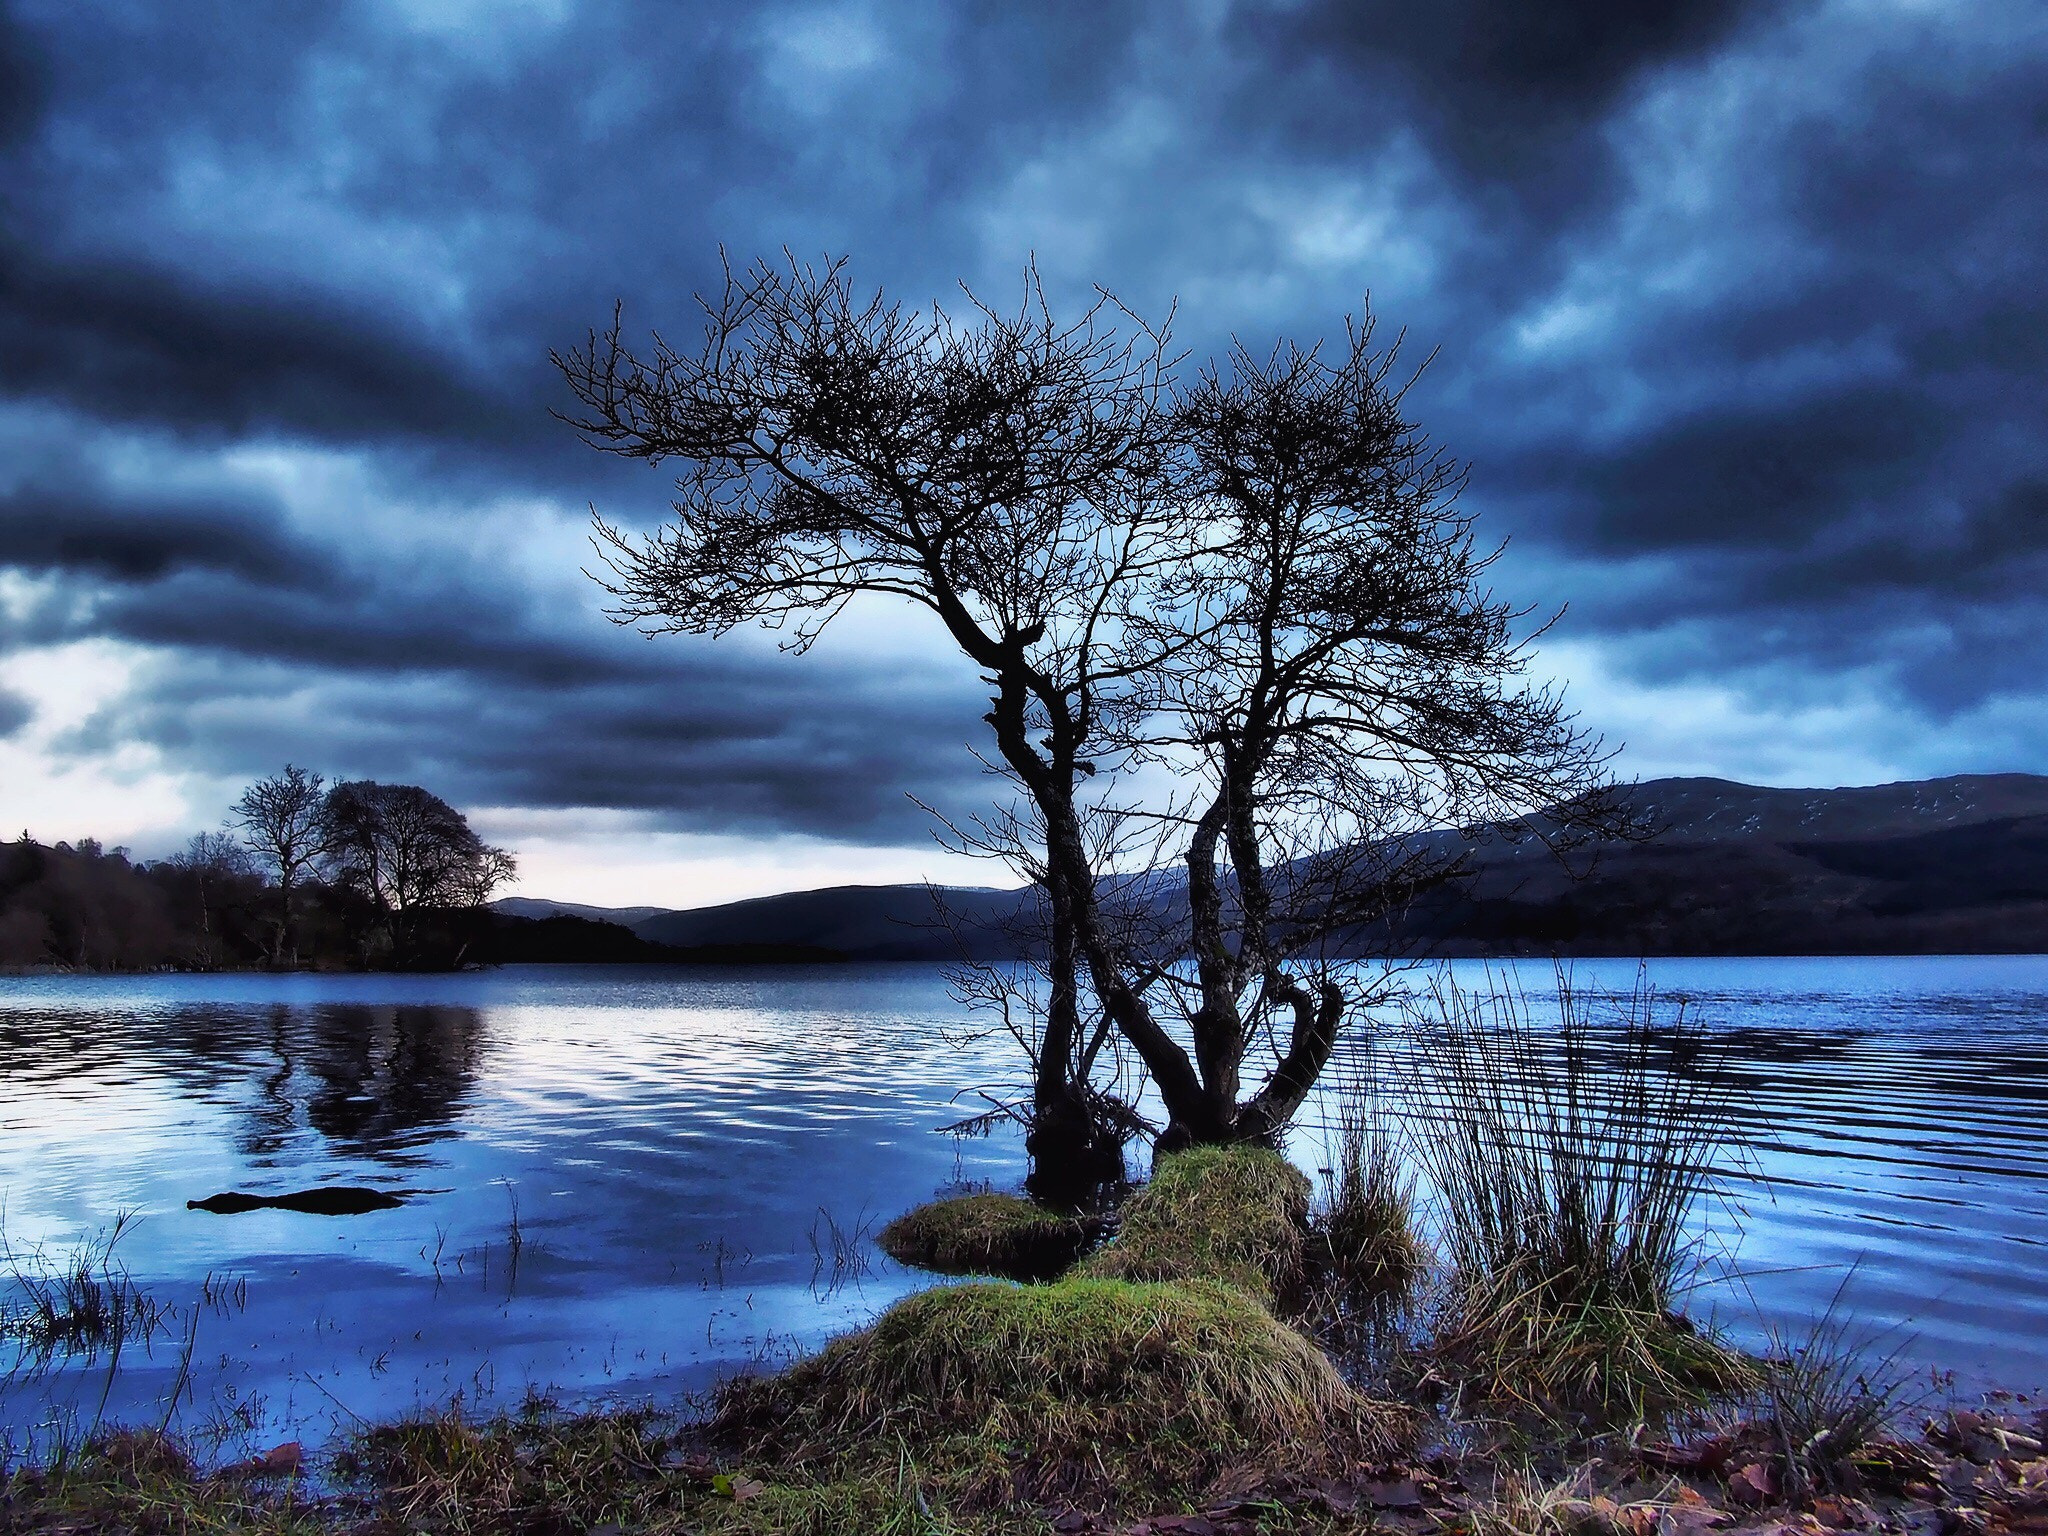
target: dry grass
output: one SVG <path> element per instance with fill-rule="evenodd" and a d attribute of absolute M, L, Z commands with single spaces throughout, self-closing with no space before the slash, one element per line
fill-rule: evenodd
<path fill-rule="evenodd" d="M 1084 1260 L 1077 1273 L 1099 1278 L 1147 1282 L 1217 1279 L 1268 1303 L 1287 1293 L 1301 1278 L 1310 1199 L 1308 1178 L 1277 1153 L 1256 1146 L 1195 1148 L 1159 1159 L 1151 1180 L 1127 1201 L 1116 1241 Z"/>
<path fill-rule="evenodd" d="M 180 1445 L 160 1432 L 125 1429 L 98 1435 L 50 1466 L 15 1469 L 0 1479 L 0 1531 L 78 1536 L 88 1532 L 119 1532 L 134 1536 L 183 1536 L 199 1532 L 244 1532 L 266 1536 L 311 1536 L 334 1529 L 320 1509 L 299 1497 L 294 1484 L 265 1485 L 204 1475 Z"/>
<path fill-rule="evenodd" d="M 947 1274 L 994 1275 L 1024 1281 L 1048 1280 L 1068 1269 L 1101 1233 L 1101 1222 L 1091 1218 L 1060 1215 L 1014 1195 L 985 1193 L 934 1202 L 908 1211 L 885 1227 L 877 1240 L 884 1251 L 903 1264 Z"/>

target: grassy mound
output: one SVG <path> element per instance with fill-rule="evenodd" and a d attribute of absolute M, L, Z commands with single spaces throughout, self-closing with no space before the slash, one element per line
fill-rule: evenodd
<path fill-rule="evenodd" d="M 883 1250 L 901 1263 L 942 1273 L 996 1275 L 1019 1280 L 1048 1280 L 1066 1270 L 1099 1234 L 1101 1224 L 1087 1218 L 1059 1215 L 1018 1196 L 990 1193 L 934 1202 L 906 1212 L 883 1229 L 878 1240 Z"/>
<path fill-rule="evenodd" d="M 1206 1279 L 1223 1281 L 1269 1303 L 1289 1289 L 1301 1273 L 1310 1195 L 1309 1180 L 1278 1154 L 1262 1147 L 1196 1148 L 1161 1158 L 1149 1183 L 1134 1194 L 1124 1208 L 1118 1240 L 1085 1261 L 1077 1272 L 1097 1278 L 1154 1282 Z"/>
<path fill-rule="evenodd" d="M 1267 1466 L 1303 1466 L 1384 1439 L 1384 1424 L 1346 1387 L 1322 1352 L 1235 1289 L 1209 1281 L 1154 1285 L 1076 1277 L 1046 1286 L 969 1285 L 924 1292 L 893 1306 L 870 1329 L 845 1337 L 778 1377 L 738 1383 L 724 1396 L 715 1428 L 720 1435 L 788 1468 L 834 1475 L 866 1453 L 894 1462 L 901 1451 L 964 1500 L 1113 1492 L 1194 1490 L 1226 1464 L 1252 1458 Z"/>

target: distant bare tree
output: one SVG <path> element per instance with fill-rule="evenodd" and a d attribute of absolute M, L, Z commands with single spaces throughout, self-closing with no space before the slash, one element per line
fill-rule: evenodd
<path fill-rule="evenodd" d="M 270 958 L 273 964 L 283 963 L 288 952 L 296 964 L 292 907 L 294 892 L 325 851 L 325 782 L 322 776 L 287 764 L 282 773 L 260 780 L 246 788 L 233 809 L 233 825 L 239 828 L 248 847 L 274 874 L 279 892 L 279 906 Z"/>
<path fill-rule="evenodd" d="M 165 862 L 190 880 L 199 919 L 199 934 L 193 959 L 206 969 L 221 965 L 227 957 L 222 931 L 224 911 L 230 906 L 253 898 L 260 888 L 261 873 L 255 858 L 239 841 L 223 830 L 196 833 L 185 847 Z M 86 839 L 80 844 L 91 843 L 93 854 L 98 855 L 98 843 Z"/>
<path fill-rule="evenodd" d="M 321 818 L 322 836 L 334 882 L 357 893 L 374 907 L 401 957 L 412 947 L 418 917 L 429 911 L 481 906 L 494 888 L 515 873 L 515 861 L 509 852 L 484 844 L 459 810 L 419 786 L 348 780 L 333 786 L 324 799 Z"/>

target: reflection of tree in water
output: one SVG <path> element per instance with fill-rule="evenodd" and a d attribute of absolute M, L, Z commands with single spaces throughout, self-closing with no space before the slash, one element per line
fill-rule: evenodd
<path fill-rule="evenodd" d="M 268 1020 L 270 1068 L 262 1073 L 241 1142 L 244 1153 L 258 1162 L 283 1151 L 299 1127 L 302 1104 L 305 1123 L 344 1153 L 395 1162 L 412 1162 L 414 1149 L 447 1136 L 473 1086 L 484 1048 L 484 1018 L 477 1009 L 451 1006 L 324 1005 L 309 1009 L 273 1008 Z"/>

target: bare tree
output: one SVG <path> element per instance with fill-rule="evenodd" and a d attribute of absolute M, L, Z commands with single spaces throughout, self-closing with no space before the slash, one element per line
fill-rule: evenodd
<path fill-rule="evenodd" d="M 1167 1104 L 1167 1144 L 1271 1137 L 1300 1104 L 1355 1002 L 1326 956 L 1331 946 L 1457 863 L 1428 830 L 1573 800 L 1599 783 L 1599 757 L 1551 694 L 1518 687 L 1526 659 L 1453 502 L 1459 477 L 1400 416 L 1400 398 L 1364 330 L 1338 365 L 1286 348 L 1264 366 L 1236 353 L 1229 382 L 1212 372 L 1176 395 L 1165 336 L 1102 302 L 1071 326 L 1053 320 L 1033 277 L 1015 317 L 975 304 L 966 323 L 855 296 L 843 268 L 788 265 L 729 275 L 695 351 L 628 352 L 617 327 L 557 360 L 584 409 L 573 423 L 598 448 L 681 467 L 674 522 L 645 540 L 597 523 L 617 618 L 659 632 L 722 633 L 747 622 L 789 627 L 800 651 L 857 595 L 899 597 L 929 610 L 990 687 L 991 764 L 1016 784 L 1019 801 L 955 831 L 963 846 L 1009 858 L 1044 892 L 1046 950 L 1041 997 L 1017 1032 L 1034 1049 L 1033 1158 L 1081 1158 L 1102 1139 L 1089 1079 L 1112 1032 L 1142 1063 Z M 1243 1096 L 1246 1051 L 1283 1014 L 1292 1028 L 1264 1082 Z M 1192 1031 L 1192 1053 L 1168 1026 L 1179 1017 Z M 1169 860 L 1186 867 L 1184 887 L 1161 873 Z"/>
<path fill-rule="evenodd" d="M 750 622 L 789 630 L 789 647 L 802 651 L 855 596 L 897 597 L 927 609 L 988 683 L 999 764 L 1021 786 L 1056 853 L 1039 861 L 1051 932 L 1050 989 L 1035 1061 L 1031 1139 L 1039 1162 L 1085 1163 L 1105 1152 L 1075 1064 L 1081 1059 L 1080 930 L 1096 898 L 1079 828 L 1086 784 L 1102 769 L 1088 754 L 1104 716 L 1114 715 L 1144 663 L 1128 655 L 1115 621 L 1125 593 L 1181 558 L 1185 533 L 1180 506 L 1160 493 L 1172 474 L 1165 335 L 1142 328 L 1119 339 L 1100 304 L 1071 325 L 1054 321 L 1032 274 L 1017 313 L 999 313 L 969 297 L 966 322 L 856 295 L 841 262 L 818 269 L 792 263 L 729 275 L 723 293 L 705 302 L 702 344 L 682 353 L 657 336 L 645 357 L 626 351 L 618 325 L 556 361 L 584 408 L 573 422 L 596 447 L 651 462 L 679 461 L 674 523 L 644 541 L 598 522 L 618 618 L 660 632 L 720 634 Z"/>
<path fill-rule="evenodd" d="M 243 845 L 223 830 L 196 833 L 184 848 L 164 862 L 190 880 L 200 927 L 193 958 L 203 968 L 211 969 L 222 964 L 227 954 L 222 931 L 225 910 L 239 901 L 253 897 L 260 888 L 261 876 L 254 859 Z M 81 840 L 81 852 L 89 845 L 95 858 L 100 853 L 96 840 Z"/>
<path fill-rule="evenodd" d="M 250 850 L 274 873 L 279 893 L 279 905 L 270 957 L 272 964 L 298 961 L 293 926 L 293 897 L 304 876 L 326 851 L 326 829 L 323 815 L 325 782 L 322 776 L 288 764 L 281 773 L 255 782 L 245 789 L 233 809 L 233 821 Z"/>
<path fill-rule="evenodd" d="M 1185 1022 L 1193 1051 L 1158 1075 L 1172 1118 L 1167 1143 L 1271 1139 L 1289 1121 L 1327 1062 L 1342 1024 L 1372 999 L 1369 975 L 1336 961 L 1416 895 L 1461 873 L 1471 846 L 1459 830 L 1515 822 L 1543 810 L 1542 832 L 1560 845 L 1620 827 L 1620 806 L 1605 793 L 1601 744 L 1578 729 L 1555 690 L 1524 686 L 1529 644 L 1514 633 L 1525 614 L 1494 598 L 1484 582 L 1498 552 L 1477 549 L 1470 516 L 1456 509 L 1463 471 L 1407 420 L 1394 374 L 1399 348 L 1373 349 L 1371 319 L 1352 327 L 1336 361 L 1285 343 L 1263 361 L 1236 347 L 1227 376 L 1209 367 L 1178 400 L 1176 427 L 1193 467 L 1191 490 L 1220 536 L 1146 594 L 1150 607 L 1127 622 L 1165 632 L 1151 649 L 1172 659 L 1154 672 L 1144 748 L 1191 780 L 1181 858 L 1187 872 L 1184 961 L 1156 992 Z M 1271 1068 L 1256 1086 L 1242 1081 L 1249 1048 L 1261 1038 L 1271 1043 Z"/>

